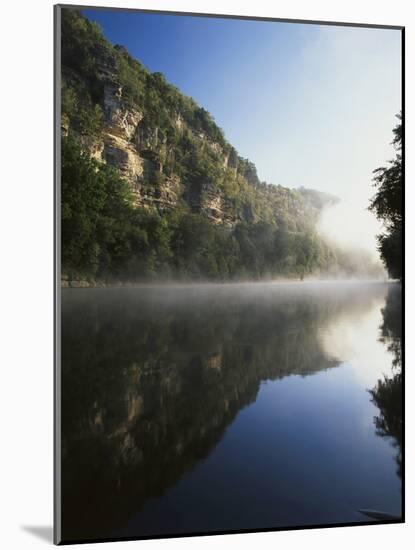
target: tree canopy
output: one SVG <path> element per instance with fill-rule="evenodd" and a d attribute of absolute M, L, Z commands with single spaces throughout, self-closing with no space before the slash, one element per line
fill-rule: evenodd
<path fill-rule="evenodd" d="M 384 231 L 377 237 L 380 254 L 386 268 L 392 277 L 401 279 L 403 275 L 402 236 L 403 214 L 403 180 L 402 157 L 402 139 L 403 135 L 401 115 L 397 115 L 399 122 L 393 130 L 393 143 L 395 150 L 395 156 L 386 167 L 377 168 L 374 172 L 374 185 L 378 191 L 371 200 L 369 208 L 384 225 Z"/>

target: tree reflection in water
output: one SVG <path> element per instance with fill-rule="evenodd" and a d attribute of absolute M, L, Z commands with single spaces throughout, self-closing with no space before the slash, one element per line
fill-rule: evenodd
<path fill-rule="evenodd" d="M 390 438 L 397 451 L 396 458 L 398 475 L 402 478 L 402 364 L 401 289 L 400 285 L 394 285 L 389 288 L 385 306 L 382 311 L 383 321 L 380 327 L 380 339 L 385 345 L 393 357 L 392 361 L 393 371 L 392 375 L 383 377 L 370 392 L 373 402 L 379 409 L 379 415 L 374 418 L 377 436 Z"/>
<path fill-rule="evenodd" d="M 370 310 L 384 295 L 384 288 L 376 285 L 304 285 L 237 285 L 206 287 L 66 290 L 62 296 L 62 530 L 65 541 L 111 536 L 151 499 L 157 499 L 212 452 L 240 410 L 256 400 L 262 381 L 280 379 L 292 375 L 305 376 L 337 367 L 340 361 L 328 354 L 321 342 L 321 332 L 344 314 L 358 315 Z"/>

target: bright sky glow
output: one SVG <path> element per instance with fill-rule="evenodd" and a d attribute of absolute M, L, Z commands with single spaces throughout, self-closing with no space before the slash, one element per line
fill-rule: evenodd
<path fill-rule="evenodd" d="M 228 139 L 241 155 L 255 162 L 261 180 L 290 187 L 303 186 L 329 192 L 338 196 L 342 202 L 327 212 L 321 223 L 322 230 L 341 243 L 355 245 L 371 250 L 375 250 L 375 235 L 380 228 L 373 215 L 366 210 L 374 190 L 371 184 L 372 172 L 393 156 L 392 129 L 396 123 L 395 115 L 401 110 L 401 32 L 393 29 L 375 29 L 161 15 L 105 10 L 83 10 L 84 14 L 101 25 L 105 35 L 111 42 L 123 45 L 150 70 L 163 72 L 168 80 L 211 112 Z"/>

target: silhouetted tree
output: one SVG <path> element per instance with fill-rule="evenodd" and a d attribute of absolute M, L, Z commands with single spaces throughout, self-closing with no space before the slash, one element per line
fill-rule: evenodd
<path fill-rule="evenodd" d="M 398 476 L 402 477 L 402 351 L 401 328 L 401 293 L 400 288 L 395 286 L 389 289 L 385 307 L 382 311 L 383 321 L 380 327 L 380 341 L 382 341 L 393 356 L 392 364 L 393 368 L 393 374 L 379 379 L 375 387 L 370 392 L 373 402 L 379 409 L 379 415 L 374 418 L 377 436 L 392 438 L 393 445 L 397 450 L 396 459 Z"/>
<path fill-rule="evenodd" d="M 395 158 L 389 162 L 389 166 L 377 168 L 374 172 L 374 186 L 378 189 L 370 203 L 369 210 L 373 211 L 378 219 L 384 223 L 385 231 L 377 236 L 380 254 L 385 266 L 392 277 L 401 279 L 403 275 L 402 252 L 402 222 L 403 214 L 402 210 L 403 192 L 402 147 L 402 121 L 400 113 L 397 117 L 399 122 L 393 131 L 394 138 L 392 143 L 396 150 Z"/>

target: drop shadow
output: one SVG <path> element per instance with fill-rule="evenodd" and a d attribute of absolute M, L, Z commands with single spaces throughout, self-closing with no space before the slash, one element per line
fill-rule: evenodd
<path fill-rule="evenodd" d="M 21 526 L 22 530 L 23 530 L 42 540 L 47 542 L 53 544 L 53 526 L 38 526 Z"/>

